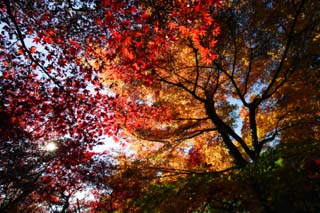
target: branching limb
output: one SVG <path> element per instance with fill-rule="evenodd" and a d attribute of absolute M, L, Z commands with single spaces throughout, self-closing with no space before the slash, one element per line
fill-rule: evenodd
<path fill-rule="evenodd" d="M 272 96 L 284 83 L 284 81 L 282 81 L 277 87 L 272 90 L 280 74 L 288 55 L 289 49 L 291 46 L 293 38 L 296 25 L 297 25 L 298 19 L 302 12 L 302 9 L 306 1 L 305 0 L 301 1 L 301 2 L 293 20 L 292 24 L 289 31 L 288 38 L 286 42 L 284 51 L 281 58 L 279 65 L 274 74 L 272 79 L 267 88 L 262 95 L 261 98 L 258 103 L 259 104 L 264 100 Z"/>

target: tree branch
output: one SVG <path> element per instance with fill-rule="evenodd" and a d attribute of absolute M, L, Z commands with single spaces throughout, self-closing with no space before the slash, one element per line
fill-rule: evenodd
<path fill-rule="evenodd" d="M 247 101 L 246 101 L 244 96 L 241 92 L 240 89 L 235 81 L 234 77 L 227 72 L 228 71 L 224 69 L 219 63 L 215 62 L 214 61 L 214 65 L 228 77 L 235 89 L 239 98 L 243 104 L 244 106 L 248 107 L 248 105 Z"/>
<path fill-rule="evenodd" d="M 191 90 L 189 89 L 184 85 L 180 82 L 179 83 L 175 83 L 165 79 L 157 74 L 156 74 L 159 78 L 159 80 L 164 82 L 170 85 L 171 85 L 175 86 L 184 90 L 190 94 L 197 100 L 201 102 L 203 102 L 206 100 L 202 98 L 196 94 Z"/>
<path fill-rule="evenodd" d="M 249 64 L 248 69 L 245 80 L 245 88 L 242 94 L 243 98 L 244 97 L 248 90 L 248 83 L 251 71 L 252 71 L 253 57 L 253 51 L 251 47 L 250 49 Z"/>
<path fill-rule="evenodd" d="M 262 95 L 261 98 L 257 104 L 259 105 L 262 101 L 270 97 L 276 92 L 278 88 L 280 88 L 282 84 L 280 84 L 272 91 L 274 92 L 270 92 L 276 81 L 284 65 L 290 47 L 293 39 L 294 31 L 295 27 L 297 24 L 298 19 L 302 11 L 302 9 L 305 3 L 305 0 L 302 0 L 296 13 L 292 24 L 289 31 L 288 38 L 286 42 L 285 48 L 279 65 L 270 83 L 267 88 Z"/>
<path fill-rule="evenodd" d="M 196 48 L 192 47 L 194 52 L 195 57 L 195 61 L 196 65 L 195 63 L 196 69 L 196 76 L 193 89 L 192 91 L 196 94 L 196 90 L 198 85 L 199 75 L 200 75 L 199 70 L 198 54 L 198 50 Z"/>
<path fill-rule="evenodd" d="M 16 29 L 19 40 L 20 41 L 23 48 L 28 57 L 30 58 L 32 62 L 39 66 L 43 73 L 51 79 L 59 88 L 64 90 L 64 88 L 59 81 L 49 74 L 45 67 L 44 67 L 34 58 L 32 54 L 28 49 L 24 41 L 24 36 L 23 36 L 21 31 L 11 10 L 10 2 L 11 1 L 7 0 L 2 1 L 4 2 L 7 10 L 7 12 Z"/>

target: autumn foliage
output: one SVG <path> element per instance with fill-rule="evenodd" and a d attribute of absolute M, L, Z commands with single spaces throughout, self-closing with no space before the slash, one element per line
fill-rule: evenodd
<path fill-rule="evenodd" d="M 0 135 L 0 150 L 2 156 L 0 162 L 0 211 L 41 211 L 80 212 L 128 210 L 133 211 L 151 210 L 188 212 L 194 210 L 208 210 L 217 204 L 220 209 L 269 211 L 268 193 L 259 191 L 263 181 L 259 182 L 245 172 L 257 165 L 263 167 L 260 160 L 263 153 L 275 149 L 278 144 L 285 148 L 302 141 L 312 143 L 319 140 L 319 32 L 319 5 L 315 0 L 281 1 L 155 0 L 135 0 L 23 1 L 1 0 L 0 5 Z M 282 158 L 266 157 L 268 164 L 282 166 Z M 241 200 L 237 193 L 245 187 L 244 181 L 249 181 L 249 187 Z M 164 196 L 178 201 L 174 204 L 161 206 L 165 200 Z M 110 140 L 123 147 L 116 151 L 109 147 Z M 241 204 L 252 194 L 257 198 L 253 203 Z M 58 149 L 50 151 L 45 148 L 48 143 L 54 143 Z M 303 167 L 306 158 L 299 158 L 297 162 Z M 158 195 L 158 201 L 151 201 L 150 197 Z M 79 199 L 86 190 L 90 195 Z M 192 200 L 191 205 L 185 205 L 184 200 Z M 310 153 L 314 154 L 316 149 L 312 146 Z M 231 189 L 224 186 L 231 183 Z"/>

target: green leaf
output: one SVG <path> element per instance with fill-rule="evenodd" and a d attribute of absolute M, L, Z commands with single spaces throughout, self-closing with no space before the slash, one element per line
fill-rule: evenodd
<path fill-rule="evenodd" d="M 283 159 L 281 156 L 280 158 L 277 158 L 279 159 L 275 161 L 275 164 L 280 167 L 282 168 L 283 166 L 284 168 Z"/>

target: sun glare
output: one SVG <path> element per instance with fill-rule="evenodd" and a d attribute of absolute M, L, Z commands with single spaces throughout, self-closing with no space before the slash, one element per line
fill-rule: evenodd
<path fill-rule="evenodd" d="M 52 142 L 49 142 L 49 143 L 45 145 L 45 150 L 48 151 L 54 151 L 58 148 L 56 143 Z"/>

